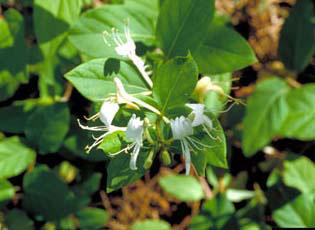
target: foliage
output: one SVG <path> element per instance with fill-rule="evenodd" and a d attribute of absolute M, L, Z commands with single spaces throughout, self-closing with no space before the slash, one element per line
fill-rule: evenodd
<path fill-rule="evenodd" d="M 234 74 L 248 74 L 241 69 L 253 70 L 250 66 L 258 62 L 254 52 L 242 34 L 235 30 L 229 20 L 221 17 L 213 0 L 136 0 L 110 1 L 98 6 L 101 1 L 81 0 L 56 0 L 10 1 L 2 0 L 0 6 L 0 228 L 17 229 L 102 229 L 112 221 L 110 201 L 112 197 L 123 195 L 125 187 L 145 177 L 158 174 L 156 182 L 160 192 L 176 204 L 182 203 L 191 208 L 189 229 L 269 229 L 273 227 L 314 227 L 315 203 L 315 172 L 314 157 L 308 150 L 314 150 L 315 128 L 314 44 L 315 18 L 314 3 L 310 0 L 300 0 L 293 6 L 280 34 L 279 57 L 287 70 L 259 78 L 246 103 L 234 97 Z M 170 229 L 176 221 L 142 217 L 129 223 L 131 229 Z M 306 148 L 281 147 L 281 142 L 290 143 L 294 140 Z M 171 168 L 173 172 L 169 175 L 164 174 L 161 165 Z M 175 175 L 175 171 L 181 173 L 185 167 L 186 174 Z"/>

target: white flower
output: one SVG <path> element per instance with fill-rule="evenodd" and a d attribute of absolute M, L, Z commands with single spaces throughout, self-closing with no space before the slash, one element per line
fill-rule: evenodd
<path fill-rule="evenodd" d="M 179 140 L 181 144 L 181 146 L 185 160 L 186 175 L 189 175 L 190 171 L 191 157 L 190 152 L 190 148 L 188 140 L 189 140 L 189 136 L 193 134 L 193 130 L 192 125 L 190 120 L 182 116 L 180 117 L 176 117 L 175 120 L 171 120 L 170 122 L 174 140 Z"/>
<path fill-rule="evenodd" d="M 148 85 L 152 88 L 153 84 L 153 83 L 149 75 L 151 73 L 146 70 L 150 66 L 146 66 L 144 61 L 136 54 L 136 45 L 133 39 L 132 39 L 129 27 L 127 22 L 124 28 L 124 31 L 125 41 L 122 40 L 119 34 L 117 29 L 113 28 L 112 31 L 111 35 L 116 47 L 115 48 L 116 53 L 119 55 L 130 59 L 137 68 Z M 104 38 L 105 42 L 109 45 L 109 43 L 105 37 L 109 34 L 106 30 L 104 33 Z"/>
<path fill-rule="evenodd" d="M 189 175 L 190 171 L 191 157 L 190 150 L 194 151 L 194 148 L 198 150 L 202 150 L 204 147 L 208 148 L 211 146 L 208 146 L 196 140 L 192 137 L 193 133 L 193 127 L 192 122 L 190 119 L 186 118 L 183 116 L 179 117 L 177 117 L 173 120 L 170 121 L 173 138 L 175 140 L 179 140 L 181 144 L 182 151 L 185 158 L 185 161 L 186 175 Z"/>
<path fill-rule="evenodd" d="M 193 116 L 192 126 L 195 127 L 199 126 L 200 125 L 205 126 L 206 128 L 211 130 L 213 128 L 213 124 L 210 118 L 204 114 L 205 110 L 205 106 L 202 104 L 187 104 L 185 105 L 192 109 L 192 113 L 191 113 Z"/>
<path fill-rule="evenodd" d="M 138 116 L 138 119 L 134 113 L 128 123 L 127 127 L 126 134 L 127 139 L 133 142 L 129 147 L 129 149 L 133 148 L 133 150 L 131 154 L 130 167 L 133 170 L 137 170 L 136 162 L 140 151 L 140 149 L 142 146 L 143 138 L 144 124 L 143 120 L 142 122 Z"/>
<path fill-rule="evenodd" d="M 100 112 L 99 112 L 91 117 L 90 118 L 86 118 L 86 120 L 90 120 L 94 121 L 99 118 L 102 122 L 103 122 L 104 126 L 95 126 L 93 127 L 85 126 L 81 124 L 79 119 L 77 120 L 80 127 L 85 130 L 94 131 L 99 131 L 106 132 L 98 137 L 93 137 L 95 141 L 94 142 L 91 146 L 86 146 L 86 150 L 88 154 L 94 147 L 95 147 L 101 143 L 106 136 L 114 132 L 119 131 L 124 131 L 127 129 L 123 127 L 119 127 L 112 125 L 112 122 L 115 116 L 119 109 L 119 105 L 117 103 L 107 100 L 102 103 Z"/>
<path fill-rule="evenodd" d="M 119 105 L 117 103 L 109 102 L 111 101 L 106 101 L 102 104 L 101 109 L 99 114 L 100 120 L 106 125 L 104 126 L 110 127 L 115 116 L 119 109 Z"/>

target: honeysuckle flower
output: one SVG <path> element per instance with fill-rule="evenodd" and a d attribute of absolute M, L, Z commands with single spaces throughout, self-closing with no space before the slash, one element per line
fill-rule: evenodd
<path fill-rule="evenodd" d="M 182 150 L 185 160 L 186 175 L 189 175 L 190 171 L 191 158 L 189 142 L 188 142 L 190 134 L 191 135 L 193 135 L 193 129 L 192 124 L 190 120 L 182 116 L 180 117 L 176 117 L 175 120 L 171 120 L 170 123 L 174 141 L 175 140 L 179 140 L 181 145 Z"/>
<path fill-rule="evenodd" d="M 144 122 L 140 120 L 141 119 L 134 114 L 133 114 L 131 118 L 128 123 L 126 133 L 126 138 L 131 141 L 133 142 L 129 148 L 133 148 L 133 150 L 131 154 L 130 167 L 133 170 L 137 170 L 136 162 L 143 142 Z"/>
<path fill-rule="evenodd" d="M 213 137 L 210 132 L 212 129 L 213 131 L 213 123 L 210 118 L 206 115 L 204 114 L 205 112 L 205 105 L 201 104 L 187 104 L 185 105 L 192 109 L 192 111 L 190 115 L 191 118 L 192 116 L 192 125 L 193 127 L 202 126 L 204 131 L 205 131 L 210 138 L 215 139 L 219 139 L 219 137 Z"/>
<path fill-rule="evenodd" d="M 179 140 L 180 142 L 182 151 L 185 159 L 185 163 L 186 175 L 189 175 L 190 171 L 191 157 L 190 150 L 195 151 L 195 149 L 200 150 L 204 148 L 208 148 L 211 146 L 208 146 L 196 140 L 192 137 L 193 133 L 193 128 L 192 121 L 184 116 L 179 116 L 181 117 L 177 117 L 173 120 L 170 120 L 171 128 L 174 140 Z"/>
<path fill-rule="evenodd" d="M 77 120 L 80 127 L 85 130 L 94 131 L 99 131 L 106 132 L 98 137 L 94 137 L 93 135 L 94 140 L 95 140 L 93 144 L 89 146 L 90 145 L 86 146 L 86 150 L 88 154 L 94 147 L 95 147 L 101 143 L 106 136 L 117 131 L 124 131 L 127 129 L 124 127 L 119 127 L 112 125 L 112 122 L 115 116 L 119 109 L 119 104 L 110 100 L 105 100 L 102 105 L 100 111 L 91 117 L 90 118 L 86 118 L 86 120 L 91 120 L 95 121 L 96 119 L 100 119 L 100 121 L 105 125 L 101 126 L 95 126 L 93 127 L 82 125 L 79 119 Z"/>
<path fill-rule="evenodd" d="M 204 114 L 205 110 L 205 105 L 201 104 L 187 104 L 185 105 L 192 109 L 192 113 L 191 114 L 193 115 L 192 126 L 195 127 L 202 125 L 203 127 L 209 129 L 210 131 L 213 127 L 213 124 L 211 120 L 208 116 Z"/>
<path fill-rule="evenodd" d="M 116 47 L 115 48 L 116 53 L 119 55 L 127 58 L 130 59 L 137 68 L 141 74 L 144 79 L 151 88 L 153 87 L 153 83 L 150 77 L 150 72 L 146 70 L 150 67 L 147 65 L 145 65 L 145 63 L 136 53 L 136 45 L 131 35 L 128 23 L 124 26 L 124 31 L 125 41 L 122 40 L 119 34 L 117 29 L 113 28 L 111 33 L 112 39 L 114 42 Z M 106 38 L 109 34 L 106 30 L 104 33 L 104 39 L 106 43 L 106 44 L 110 45 Z"/>

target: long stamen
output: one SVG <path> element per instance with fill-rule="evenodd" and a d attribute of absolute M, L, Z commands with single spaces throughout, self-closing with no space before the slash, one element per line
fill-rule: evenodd
<path fill-rule="evenodd" d="M 81 128 L 85 130 L 96 131 L 107 131 L 108 129 L 108 127 L 104 126 L 99 126 L 93 127 L 85 126 L 81 124 L 79 119 L 77 119 L 77 121 L 80 127 Z"/>
<path fill-rule="evenodd" d="M 220 137 L 218 136 L 216 137 L 212 136 L 212 135 L 209 131 L 207 127 L 204 125 L 203 124 L 203 128 L 204 130 L 211 139 L 215 140 L 222 141 Z"/>
<path fill-rule="evenodd" d="M 100 113 L 96 113 L 96 114 L 90 117 L 88 117 L 84 116 L 84 119 L 88 121 L 93 120 L 94 121 L 98 118 L 99 118 Z"/>

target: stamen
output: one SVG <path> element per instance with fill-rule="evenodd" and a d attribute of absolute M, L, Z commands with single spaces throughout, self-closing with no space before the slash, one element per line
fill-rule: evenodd
<path fill-rule="evenodd" d="M 108 129 L 108 127 L 104 126 L 99 126 L 93 127 L 85 126 L 81 124 L 79 119 L 77 119 L 77 121 L 80 127 L 81 128 L 85 130 L 96 131 L 107 131 Z"/>
<path fill-rule="evenodd" d="M 99 114 L 101 113 L 96 113 L 96 114 L 90 117 L 88 117 L 84 116 L 84 119 L 88 121 L 92 120 L 95 121 L 98 117 L 99 119 Z"/>

